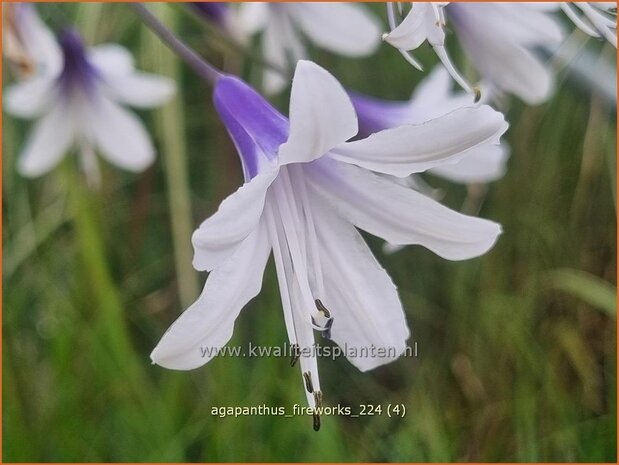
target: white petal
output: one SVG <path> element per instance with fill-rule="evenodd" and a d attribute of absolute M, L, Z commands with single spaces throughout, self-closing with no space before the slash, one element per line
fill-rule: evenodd
<path fill-rule="evenodd" d="M 265 2 L 243 2 L 238 5 L 238 9 L 236 13 L 236 20 L 238 25 L 245 34 L 254 34 L 264 29 L 268 20 L 270 12 L 269 9 L 269 4 Z"/>
<path fill-rule="evenodd" d="M 33 118 L 41 115 L 50 105 L 54 97 L 56 92 L 53 88 L 54 81 L 46 76 L 37 77 L 9 86 L 5 92 L 3 101 L 5 110 L 12 115 L 23 118 Z"/>
<path fill-rule="evenodd" d="M 19 159 L 17 168 L 20 174 L 26 177 L 37 177 L 47 172 L 57 165 L 69 149 L 74 139 L 74 129 L 71 115 L 67 113 L 65 106 L 57 105 L 37 123 L 28 138 Z"/>
<path fill-rule="evenodd" d="M 367 56 L 376 51 L 381 41 L 381 26 L 375 17 L 363 6 L 358 4 L 329 2 L 323 3 L 293 3 L 285 4 L 290 13 L 303 31 L 316 45 L 336 53 L 351 56 Z"/>
<path fill-rule="evenodd" d="M 486 144 L 467 152 L 466 156 L 458 162 L 454 164 L 446 164 L 430 170 L 431 174 L 436 175 L 455 182 L 470 184 L 471 183 L 487 183 L 495 181 L 503 177 L 506 170 L 506 163 L 509 156 L 509 150 L 507 146 L 501 145 Z"/>
<path fill-rule="evenodd" d="M 335 159 L 360 166 L 370 170 L 401 177 L 407 176 L 412 173 L 421 172 L 449 162 L 455 162 L 465 156 L 468 150 L 489 143 L 498 143 L 500 137 L 506 130 L 508 126 L 502 114 L 485 105 L 478 107 L 462 108 L 420 125 L 407 125 L 381 131 L 372 135 L 365 139 L 344 144 L 333 150 L 330 155 Z"/>
<path fill-rule="evenodd" d="M 216 350 L 224 346 L 231 337 L 236 319 L 247 302 L 260 292 L 264 270 L 271 249 L 264 226 L 260 225 L 243 243 L 233 255 L 219 268 L 209 275 L 202 293 L 196 302 L 187 309 L 169 328 L 151 354 L 153 362 L 166 368 L 181 370 L 190 370 L 203 365 L 216 355 Z"/>
<path fill-rule="evenodd" d="M 262 40 L 262 47 L 265 60 L 270 65 L 276 67 L 277 70 L 265 67 L 264 74 L 264 82 L 265 92 L 270 95 L 276 94 L 283 90 L 289 83 L 286 73 L 289 68 L 289 62 L 294 63 L 305 56 L 305 49 L 292 25 L 289 16 L 282 14 L 271 14 L 268 23 L 265 28 Z"/>
<path fill-rule="evenodd" d="M 356 113 L 349 97 L 339 82 L 323 68 L 309 61 L 301 60 L 297 64 L 291 92 L 290 105 L 290 132 L 289 139 L 279 149 L 279 159 L 281 164 L 308 162 L 320 157 L 337 145 L 342 143 L 356 135 L 358 131 Z"/>
<path fill-rule="evenodd" d="M 470 60 L 483 77 L 500 89 L 514 94 L 529 104 L 538 104 L 546 100 L 553 91 L 553 76 L 550 70 L 542 60 L 524 46 L 524 41 L 519 42 L 516 36 L 505 36 L 504 32 L 501 27 L 502 21 L 492 22 L 488 17 L 471 14 L 471 5 L 451 3 L 449 8 L 457 8 L 457 14 L 451 14 L 452 21 L 457 31 L 461 44 Z M 484 4 L 475 4 L 476 8 L 489 8 Z M 545 45 L 547 41 L 541 41 L 538 45 Z M 483 18 L 483 27 L 478 23 Z M 498 14 L 492 17 L 501 18 Z"/>
<path fill-rule="evenodd" d="M 17 39 L 25 46 L 30 59 L 36 60 L 36 73 L 40 75 L 45 75 L 51 77 L 55 77 L 61 72 L 63 63 L 63 55 L 59 45 L 53 33 L 39 17 L 33 4 L 27 3 L 22 3 L 15 6 L 20 9 L 19 10 L 15 19 L 19 24 L 18 28 L 21 36 Z"/>
<path fill-rule="evenodd" d="M 452 80 L 447 70 L 442 65 L 437 65 L 432 70 L 416 87 L 411 99 L 411 105 L 415 105 L 424 108 L 439 104 L 449 98 L 452 90 Z M 473 103 L 473 96 L 470 96 L 470 103 Z"/>
<path fill-rule="evenodd" d="M 198 270 L 210 270 L 214 269 L 234 253 L 245 239 L 255 230 L 260 220 L 265 204 L 266 195 L 269 187 L 278 174 L 278 168 L 262 172 L 246 183 L 222 202 L 217 212 L 203 222 L 191 237 L 194 248 L 193 266 Z"/>
<path fill-rule="evenodd" d="M 453 18 L 456 13 L 456 22 L 467 22 L 469 30 L 476 30 L 487 37 L 493 37 L 498 40 L 524 46 L 547 45 L 558 44 L 563 38 L 563 31 L 557 18 L 531 3 L 523 2 L 504 2 L 466 3 L 454 2 L 447 7 L 448 16 Z"/>
<path fill-rule="evenodd" d="M 501 226 L 490 221 L 464 215 L 445 207 L 424 195 L 360 168 L 324 158 L 307 166 L 312 188 L 321 195 L 343 216 L 358 227 L 395 245 L 420 244 L 442 257 L 451 260 L 462 260 L 482 255 L 492 247 L 501 231 Z"/>
<path fill-rule="evenodd" d="M 176 88 L 173 80 L 166 77 L 153 74 L 135 72 L 130 74 L 118 76 L 111 76 L 105 79 L 105 81 L 111 93 L 112 97 L 124 104 L 140 108 L 149 108 L 158 106 L 169 100 L 173 95 Z"/>
<path fill-rule="evenodd" d="M 111 163 L 123 169 L 135 172 L 139 172 L 144 170 L 153 163 L 155 153 L 150 137 L 140 120 L 134 115 L 103 95 L 98 95 L 92 106 L 87 129 L 88 133 L 100 151 L 101 155 Z"/>
<path fill-rule="evenodd" d="M 414 2 L 412 9 L 404 19 L 395 29 L 385 36 L 384 40 L 398 49 L 407 50 L 413 50 L 417 48 L 426 40 L 432 38 L 431 44 L 436 45 L 443 45 L 445 35 L 442 26 L 438 23 L 436 18 L 429 3 L 419 2 Z"/>
<path fill-rule="evenodd" d="M 116 44 L 102 44 L 89 48 L 88 53 L 88 58 L 92 65 L 106 76 L 120 76 L 130 74 L 134 69 L 134 60 L 130 52 L 126 48 Z"/>
<path fill-rule="evenodd" d="M 402 306 L 396 288 L 388 274 L 379 264 L 355 227 L 338 216 L 319 199 L 313 199 L 315 218 L 318 225 L 317 232 L 320 245 L 320 259 L 325 281 L 325 291 L 324 302 L 334 319 L 331 332 L 332 338 L 340 347 L 346 347 L 349 361 L 362 371 L 366 371 L 395 360 L 405 350 L 406 342 L 410 335 Z M 385 353 L 378 357 L 363 356 L 363 351 L 367 351 L 373 347 L 385 349 Z"/>
<path fill-rule="evenodd" d="M 554 90 L 554 75 L 548 66 L 532 52 L 520 47 L 511 46 L 506 48 L 488 49 L 479 57 L 478 66 L 484 77 L 490 79 L 498 88 L 516 95 L 528 104 L 533 105 L 542 103 L 548 99 Z"/>

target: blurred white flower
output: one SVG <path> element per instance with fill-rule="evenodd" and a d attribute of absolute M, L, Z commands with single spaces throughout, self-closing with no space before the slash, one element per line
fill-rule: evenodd
<path fill-rule="evenodd" d="M 593 37 L 606 39 L 617 48 L 617 2 L 560 2 L 560 7 L 579 29 Z"/>
<path fill-rule="evenodd" d="M 215 88 L 214 103 L 241 157 L 246 183 L 221 203 L 217 212 L 201 224 L 193 236 L 195 269 L 211 271 L 200 297 L 168 330 L 150 356 L 154 362 L 166 368 L 186 370 L 205 365 L 232 336 L 235 320 L 248 301 L 260 292 L 264 268 L 273 250 L 289 342 L 297 348 L 309 407 L 320 405 L 321 397 L 313 330 L 333 339 L 357 368 L 366 371 L 396 359 L 404 350 L 409 331 L 395 285 L 368 248 L 356 227 L 396 244 L 421 244 L 446 259 L 461 260 L 481 255 L 493 246 L 501 230 L 497 223 L 460 214 L 415 191 L 371 171 L 403 176 L 460 160 L 474 147 L 498 140 L 508 127 L 501 114 L 486 106 L 463 108 L 421 125 L 407 125 L 383 131 L 362 140 L 346 142 L 358 133 L 357 117 L 349 97 L 335 78 L 317 65 L 303 60 L 297 65 L 290 98 L 290 120 L 286 119 L 244 82 L 234 77 L 219 78 Z M 384 356 L 363 356 L 372 347 L 385 349 Z"/>
<path fill-rule="evenodd" d="M 299 60 L 307 56 L 303 40 L 304 36 L 317 46 L 338 54 L 353 57 L 367 56 L 375 52 L 381 43 L 381 24 L 363 5 L 352 3 L 326 2 L 322 3 L 287 2 L 279 3 L 249 2 L 240 4 L 237 23 L 248 36 L 262 31 L 262 52 L 265 59 L 269 64 L 275 66 L 278 70 L 266 69 L 264 73 L 264 85 L 266 93 L 275 93 L 281 91 L 289 82 L 284 73 Z"/>
<path fill-rule="evenodd" d="M 453 92 L 452 81 L 447 71 L 439 65 L 418 86 L 409 101 L 388 101 L 350 92 L 350 96 L 357 113 L 360 131 L 359 135 L 365 137 L 382 130 L 408 124 L 423 124 L 433 119 L 442 117 L 461 108 L 478 106 L 471 94 L 464 92 Z M 428 170 L 427 172 L 458 183 L 487 183 L 499 179 L 504 175 L 509 154 L 509 150 L 506 144 L 498 144 L 493 141 L 472 148 L 464 158 L 454 164 L 444 164 Z M 481 91 L 484 100 L 489 100 L 489 92 Z"/>
<path fill-rule="evenodd" d="M 4 105 L 7 112 L 18 117 L 38 120 L 27 140 L 18 160 L 18 171 L 25 177 L 36 177 L 42 175 L 55 167 L 70 149 L 77 148 L 85 171 L 91 181 L 98 179 L 98 167 L 94 152 L 98 152 L 111 163 L 121 168 L 132 171 L 142 171 L 154 161 L 154 150 L 150 137 L 137 117 L 123 108 L 123 104 L 145 109 L 162 104 L 173 95 L 175 88 L 173 81 L 164 77 L 138 72 L 134 68 L 133 57 L 124 47 L 112 44 L 99 45 L 86 50 L 78 33 L 69 29 L 62 33 L 59 41 L 62 52 L 62 64 L 57 70 L 53 69 L 7 88 L 4 95 Z"/>
<path fill-rule="evenodd" d="M 536 54 L 535 48 L 553 47 L 564 38 L 559 22 L 550 14 L 554 4 L 488 2 L 484 3 L 452 2 L 447 4 L 443 2 L 437 4 L 414 2 L 410 11 L 403 21 L 383 37 L 387 42 L 404 52 L 417 48 L 427 39 L 453 77 L 465 90 L 470 91 L 471 87 L 462 77 L 452 64 L 444 48 L 444 25 L 452 26 L 467 57 L 483 79 L 497 90 L 512 93 L 531 105 L 541 103 L 551 95 L 553 88 L 553 73 Z M 391 6 L 391 17 L 396 16 L 395 7 Z"/>

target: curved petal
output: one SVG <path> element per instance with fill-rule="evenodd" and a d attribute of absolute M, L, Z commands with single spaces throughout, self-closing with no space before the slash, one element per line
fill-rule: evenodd
<path fill-rule="evenodd" d="M 424 246 L 443 258 L 451 260 L 461 260 L 475 257 L 485 253 L 494 245 L 501 231 L 500 225 L 490 221 L 464 215 L 445 207 L 424 195 L 363 169 L 324 158 L 310 165 L 306 169 L 310 176 L 310 186 L 341 214 L 356 226 L 395 245 L 416 244 Z"/>
<path fill-rule="evenodd" d="M 91 108 L 86 130 L 104 157 L 111 163 L 123 169 L 135 172 L 141 172 L 153 163 L 155 152 L 150 137 L 140 120 L 134 115 L 105 96 L 99 95 Z"/>
<path fill-rule="evenodd" d="M 107 76 L 120 76 L 132 73 L 134 69 L 134 60 L 129 50 L 122 46 L 109 43 L 111 44 L 102 44 L 88 48 L 88 61 L 103 74 Z"/>
<path fill-rule="evenodd" d="M 503 177 L 506 170 L 506 163 L 509 156 L 509 150 L 507 146 L 501 145 L 486 144 L 469 151 L 465 157 L 455 164 L 447 164 L 431 169 L 430 173 L 455 182 L 468 184 L 475 183 L 487 183 L 495 181 Z"/>
<path fill-rule="evenodd" d="M 278 168 L 276 167 L 268 171 L 262 172 L 246 183 L 222 202 L 217 212 L 203 222 L 191 237 L 194 250 L 193 266 L 198 270 L 205 270 L 209 271 L 216 268 L 236 251 L 244 240 L 253 232 L 259 223 L 265 205 L 266 195 L 269 187 L 278 174 Z"/>
<path fill-rule="evenodd" d="M 554 90 L 554 76 L 551 70 L 532 52 L 520 47 L 514 46 L 508 48 L 492 50 L 488 50 L 488 55 L 480 56 L 479 67 L 480 71 L 502 90 L 515 94 L 525 102 L 531 105 L 543 103 L 551 96 Z"/>
<path fill-rule="evenodd" d="M 3 98 L 4 107 L 7 112 L 15 116 L 28 119 L 39 116 L 48 109 L 54 98 L 55 94 L 53 87 L 54 81 L 46 76 L 40 76 L 22 82 L 16 83 L 8 87 L 5 92 Z"/>
<path fill-rule="evenodd" d="M 479 107 L 462 108 L 420 125 L 407 125 L 385 130 L 372 135 L 365 139 L 342 144 L 330 152 L 330 156 L 338 160 L 360 166 L 373 171 L 403 177 L 461 159 L 467 155 L 467 151 L 486 144 L 498 143 L 500 136 L 506 131 L 508 126 L 501 113 L 494 110 L 488 106 L 484 105 Z"/>
<path fill-rule="evenodd" d="M 309 61 L 301 60 L 297 64 L 291 92 L 290 105 L 290 134 L 288 140 L 279 147 L 279 160 L 280 164 L 308 162 L 320 157 L 337 145 L 342 143 L 356 135 L 358 131 L 356 113 L 349 97 L 339 82 L 323 68 Z"/>
<path fill-rule="evenodd" d="M 64 106 L 59 105 L 54 108 L 38 122 L 27 139 L 25 146 L 20 155 L 17 167 L 19 173 L 26 177 L 37 177 L 49 171 L 59 163 L 70 147 L 74 139 L 75 132 L 72 118 Z"/>
<path fill-rule="evenodd" d="M 396 288 L 388 274 L 379 264 L 355 227 L 340 217 L 318 197 L 312 200 L 316 222 L 321 226 L 317 230 L 321 263 L 325 284 L 324 302 L 334 319 L 331 331 L 332 339 L 341 347 L 345 347 L 348 360 L 361 370 L 366 371 L 395 360 L 405 350 L 406 342 L 410 335 L 405 316 Z M 374 354 L 367 352 L 376 349 Z"/>
<path fill-rule="evenodd" d="M 125 75 L 107 77 L 105 81 L 112 97 L 120 102 L 134 107 L 143 108 L 149 108 L 158 106 L 169 100 L 174 94 L 176 87 L 173 80 L 164 76 L 146 73 L 135 72 Z"/>
<path fill-rule="evenodd" d="M 321 3 L 299 3 L 286 4 L 291 15 L 305 34 L 318 46 L 336 53 L 351 56 L 366 56 L 375 52 L 380 44 L 381 40 L 381 26 L 377 19 L 361 5 L 350 3 L 329 2 Z"/>
<path fill-rule="evenodd" d="M 442 45 L 444 41 L 445 35 L 442 25 L 438 21 L 430 3 L 418 2 L 414 2 L 411 10 L 400 24 L 383 38 L 386 42 L 395 47 L 402 50 L 414 50 L 424 43 L 425 40 L 429 40 L 433 45 Z"/>
<path fill-rule="evenodd" d="M 243 307 L 260 292 L 264 270 L 271 250 L 264 225 L 260 225 L 251 235 L 247 237 L 241 246 L 223 265 L 208 276 L 203 292 L 197 300 L 169 328 L 151 354 L 151 358 L 154 363 L 169 369 L 188 370 L 202 366 L 217 354 L 217 350 L 224 346 L 232 335 L 235 321 Z"/>
<path fill-rule="evenodd" d="M 529 104 L 540 104 L 552 94 L 554 81 L 552 72 L 534 52 L 526 48 L 523 39 L 519 43 L 517 35 L 505 36 L 511 29 L 501 30 L 502 21 L 492 22 L 488 17 L 477 15 L 478 11 L 471 5 L 452 3 L 448 8 L 449 17 L 456 28 L 461 44 L 470 60 L 483 77 L 500 89 L 514 94 Z M 486 4 L 475 4 L 475 8 L 489 8 Z M 479 23 L 481 17 L 483 21 L 483 28 Z M 543 45 L 547 42 L 541 41 L 538 45 Z M 497 13 L 492 17 L 501 18 Z"/>
<path fill-rule="evenodd" d="M 545 45 L 558 44 L 563 40 L 564 34 L 560 21 L 553 15 L 539 8 L 539 3 L 517 2 L 495 2 L 468 4 L 460 4 L 456 2 L 447 7 L 448 16 L 451 10 L 458 10 L 459 14 L 466 14 L 470 16 L 470 21 L 475 21 L 478 28 L 483 28 L 489 33 L 503 40 L 507 40 L 525 46 Z"/>

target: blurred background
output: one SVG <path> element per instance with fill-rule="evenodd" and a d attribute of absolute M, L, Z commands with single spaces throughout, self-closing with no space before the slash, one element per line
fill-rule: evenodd
<path fill-rule="evenodd" d="M 513 149 L 505 178 L 488 186 L 460 186 L 427 176 L 427 183 L 442 190 L 444 204 L 502 223 L 504 232 L 495 248 L 482 258 L 458 263 L 445 261 L 418 246 L 385 255 L 381 241 L 367 235 L 368 242 L 399 288 L 419 354 L 365 374 L 358 371 L 344 359 L 319 363 L 325 405 L 405 404 L 405 418 L 388 418 L 385 414 L 358 418 L 323 417 L 321 432 L 313 432 L 310 417 L 251 416 L 219 418 L 211 414 L 212 406 L 290 406 L 306 403 L 297 371 L 283 358 L 217 358 L 199 370 L 177 373 L 150 364 L 149 353 L 171 322 L 195 299 L 207 275 L 192 270 L 190 232 L 243 182 L 238 157 L 211 104 L 211 88 L 174 57 L 124 4 L 83 4 L 40 4 L 39 14 L 53 29 L 62 21 L 75 22 L 88 43 L 119 42 L 133 51 L 141 69 L 174 77 L 180 83 L 178 96 L 163 108 L 142 114 L 158 147 L 158 163 L 141 175 L 131 175 L 102 163 L 103 179 L 100 190 L 88 189 L 73 155 L 50 174 L 31 182 L 16 175 L 15 162 L 30 124 L 3 115 L 3 458 L 4 462 L 155 461 L 556 461 L 616 462 L 616 103 L 588 78 L 607 85 L 616 75 L 601 75 L 581 63 L 615 62 L 615 48 L 575 32 L 571 44 L 579 44 L 568 64 L 558 59 L 557 93 L 547 104 L 530 108 L 515 100 L 509 102 L 507 140 Z M 312 58 L 332 72 L 346 87 L 383 98 L 406 99 L 424 75 L 407 64 L 395 49 L 384 44 L 377 55 L 361 60 L 344 59 L 310 47 Z M 259 88 L 261 69 L 255 44 L 243 53 L 184 5 L 154 4 L 152 9 L 198 52 L 227 71 L 238 73 Z M 273 262 L 269 262 L 262 291 L 242 312 L 230 345 L 282 345 L 286 337 Z M 436 63 L 436 56 L 426 49 L 416 55 L 426 64 Z M 287 93 L 273 101 L 283 111 L 287 110 Z M 384 20 L 384 4 L 368 5 Z M 4 85 L 13 81 L 8 66 L 4 66 Z"/>

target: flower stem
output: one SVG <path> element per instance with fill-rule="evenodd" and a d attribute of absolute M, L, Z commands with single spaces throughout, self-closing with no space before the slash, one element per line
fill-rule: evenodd
<path fill-rule="evenodd" d="M 112 278 L 105 253 L 105 248 L 96 216 L 96 199 L 92 192 L 76 174 L 73 170 L 67 168 L 65 179 L 70 203 L 73 210 L 76 241 L 81 258 L 85 276 L 90 285 L 90 289 L 94 302 L 92 315 L 95 328 L 96 343 L 104 347 L 109 356 L 109 365 L 116 375 L 122 377 L 133 393 L 139 397 L 146 387 L 142 365 L 132 346 L 124 314 L 121 298 Z"/>
<path fill-rule="evenodd" d="M 187 157 L 184 133 L 185 123 L 183 104 L 182 89 L 178 88 L 175 98 L 156 112 L 157 133 L 161 135 L 162 146 L 161 152 L 165 165 L 165 172 L 168 196 L 168 202 L 178 288 L 181 304 L 186 308 L 195 300 L 199 292 L 198 278 L 192 267 L 192 252 L 190 238 L 193 229 L 191 211 L 190 190 L 188 182 Z M 180 83 L 178 62 L 169 51 L 154 39 L 145 43 L 149 56 L 153 56 L 153 71 L 167 76 Z M 176 12 L 162 4 L 161 13 L 162 22 L 174 32 L 176 23 Z"/>
<path fill-rule="evenodd" d="M 175 35 L 158 19 L 153 15 L 147 7 L 140 3 L 130 3 L 128 5 L 134 12 L 165 44 L 182 58 L 187 64 L 193 68 L 196 73 L 213 84 L 223 75 L 220 71 L 202 58 Z"/>

